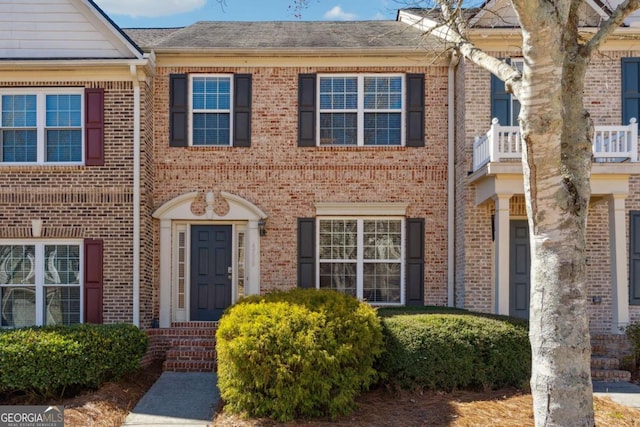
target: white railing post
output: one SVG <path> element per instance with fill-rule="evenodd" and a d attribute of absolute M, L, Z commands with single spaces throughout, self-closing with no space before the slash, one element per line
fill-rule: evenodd
<path fill-rule="evenodd" d="M 630 151 L 630 162 L 638 162 L 638 125 L 635 117 L 630 119 L 630 125 L 629 123 L 630 131 L 630 143 L 628 147 Z"/>
<path fill-rule="evenodd" d="M 489 141 L 490 147 L 490 161 L 495 162 L 499 161 L 500 157 L 499 152 L 500 154 L 499 129 L 499 122 L 498 118 L 493 118 L 490 130 L 488 134 Z"/>

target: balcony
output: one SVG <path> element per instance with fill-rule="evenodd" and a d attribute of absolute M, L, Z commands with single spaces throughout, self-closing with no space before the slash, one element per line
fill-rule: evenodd
<path fill-rule="evenodd" d="M 476 139 L 473 148 L 473 173 L 489 163 L 516 160 L 520 160 L 522 155 L 522 143 L 518 126 L 501 126 L 496 118 L 493 118 L 490 130 L 484 135 Z M 632 118 L 627 126 L 596 126 L 593 138 L 593 151 L 594 161 L 599 163 L 622 162 L 629 162 L 634 163 L 638 161 L 638 139 L 636 118 Z"/>

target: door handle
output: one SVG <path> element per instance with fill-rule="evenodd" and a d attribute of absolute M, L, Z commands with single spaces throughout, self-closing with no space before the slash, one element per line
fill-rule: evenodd
<path fill-rule="evenodd" d="M 232 280 L 232 270 L 233 272 L 232 266 L 229 266 L 228 269 L 228 279 L 231 280 Z"/>

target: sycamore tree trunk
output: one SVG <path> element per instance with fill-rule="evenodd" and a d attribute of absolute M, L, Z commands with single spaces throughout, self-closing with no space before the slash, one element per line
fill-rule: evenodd
<path fill-rule="evenodd" d="M 536 426 L 594 426 L 594 420 L 590 366 L 591 353 L 586 291 L 585 247 L 587 214 L 590 196 L 591 142 L 592 124 L 583 106 L 584 78 L 589 59 L 577 42 L 577 8 L 572 8 L 569 1 L 548 2 L 525 0 L 514 0 L 514 5 L 522 23 L 524 70 L 518 97 L 522 106 L 519 118 L 524 147 L 523 160 L 525 195 L 531 238 L 531 273 L 530 336 L 533 358 L 531 384 Z"/>

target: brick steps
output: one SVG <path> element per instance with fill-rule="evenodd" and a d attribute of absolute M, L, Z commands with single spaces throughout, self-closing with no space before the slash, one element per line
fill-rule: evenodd
<path fill-rule="evenodd" d="M 592 380 L 601 381 L 611 381 L 615 382 L 619 381 L 628 382 L 631 380 L 631 372 L 627 371 L 608 369 L 593 369 L 592 367 L 591 372 Z"/>
<path fill-rule="evenodd" d="M 210 372 L 216 369 L 216 355 L 215 348 L 216 344 L 215 335 L 217 328 L 217 322 L 177 322 L 170 328 L 152 330 L 151 335 L 156 336 L 156 345 L 160 350 L 160 356 L 163 360 L 163 371 L 178 372 Z"/>
<path fill-rule="evenodd" d="M 592 354 L 591 361 L 591 375 L 593 380 L 600 381 L 618 381 L 629 382 L 631 379 L 631 373 L 620 369 L 620 362 L 619 355 L 623 354 L 628 345 L 624 335 L 593 335 L 591 339 Z"/>

